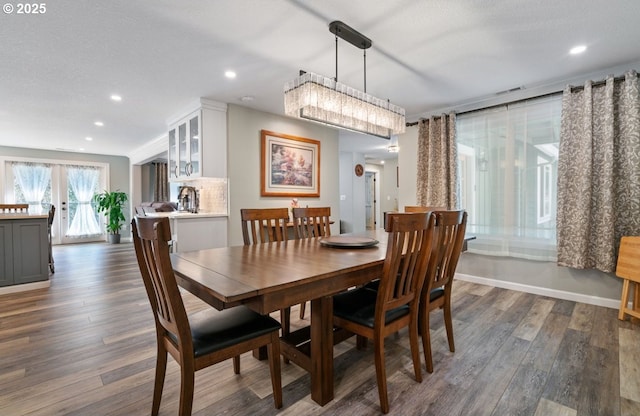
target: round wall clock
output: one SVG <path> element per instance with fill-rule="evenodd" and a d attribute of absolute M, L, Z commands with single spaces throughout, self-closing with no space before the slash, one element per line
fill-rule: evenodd
<path fill-rule="evenodd" d="M 359 177 L 363 175 L 364 171 L 364 169 L 362 165 L 361 164 L 357 164 L 355 167 L 355 175 Z"/>

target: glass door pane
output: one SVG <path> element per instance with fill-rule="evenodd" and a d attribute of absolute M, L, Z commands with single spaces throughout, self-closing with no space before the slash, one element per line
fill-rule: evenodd
<path fill-rule="evenodd" d="M 105 240 L 105 228 L 92 200 L 93 195 L 104 189 L 104 178 L 103 169 L 91 166 L 63 166 L 61 172 L 61 199 L 60 203 L 61 237 L 61 243 L 75 243 Z"/>

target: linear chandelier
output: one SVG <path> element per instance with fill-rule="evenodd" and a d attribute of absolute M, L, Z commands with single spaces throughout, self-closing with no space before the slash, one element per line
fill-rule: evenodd
<path fill-rule="evenodd" d="M 284 87 L 284 96 L 285 114 L 293 116 L 319 122 L 337 127 L 386 138 L 405 132 L 405 110 L 401 107 L 366 93 L 366 49 L 373 45 L 369 39 L 340 21 L 334 21 L 329 26 L 330 31 L 336 35 L 336 74 L 335 79 L 309 72 L 300 71 L 300 76 L 286 83 Z M 337 55 L 338 36 L 364 51 L 364 92 L 338 82 L 338 70 Z"/>

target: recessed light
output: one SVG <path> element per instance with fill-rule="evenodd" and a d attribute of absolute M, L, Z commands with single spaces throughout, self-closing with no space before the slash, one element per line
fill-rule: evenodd
<path fill-rule="evenodd" d="M 383 160 L 380 161 L 381 164 L 385 164 L 385 161 Z"/>
<path fill-rule="evenodd" d="M 122 97 L 120 95 L 114 94 L 110 96 L 111 100 L 118 102 L 122 101 Z"/>
<path fill-rule="evenodd" d="M 91 137 L 85 137 L 85 140 L 87 141 L 91 141 L 94 139 Z"/>
<path fill-rule="evenodd" d="M 245 102 L 250 102 L 254 100 L 256 98 L 253 96 L 248 95 L 240 98 L 240 101 Z"/>
<path fill-rule="evenodd" d="M 229 78 L 230 79 L 235 79 L 236 77 L 236 73 L 233 71 L 229 70 L 225 72 L 225 77 Z"/>
<path fill-rule="evenodd" d="M 570 49 L 570 54 L 575 55 L 580 54 L 586 51 L 587 47 L 584 45 L 579 45 Z"/>
<path fill-rule="evenodd" d="M 104 123 L 100 121 L 96 121 L 95 120 L 94 125 L 101 127 L 104 126 Z"/>

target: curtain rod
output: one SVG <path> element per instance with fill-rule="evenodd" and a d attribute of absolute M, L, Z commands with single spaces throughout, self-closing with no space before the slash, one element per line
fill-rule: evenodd
<path fill-rule="evenodd" d="M 555 91 L 552 92 L 524 99 L 516 100 L 504 103 L 467 111 L 456 113 L 456 115 L 470 114 L 476 112 L 500 107 L 523 102 L 528 100 L 535 99 L 543 98 L 554 95 L 562 93 L 564 91 Z M 418 125 L 420 121 L 424 121 L 429 119 L 422 118 L 415 122 L 407 122 L 406 127 Z M 597 86 L 606 84 L 606 79 L 601 80 L 592 82 L 592 86 Z M 626 76 L 622 75 L 614 78 L 614 82 L 619 82 L 625 80 Z M 584 89 L 584 85 L 580 86 L 572 86 L 570 87 L 572 91 L 582 89 Z M 635 74 L 639 77 L 640 77 L 640 74 Z"/>
<path fill-rule="evenodd" d="M 604 85 L 606 83 L 607 79 L 597 81 L 593 81 L 591 85 L 594 86 Z M 623 81 L 626 79 L 626 74 L 624 75 L 618 76 L 613 78 L 614 82 L 618 82 Z M 577 90 L 584 89 L 584 85 L 581 85 L 577 86 L 570 86 L 571 90 Z M 636 74 L 637 77 L 640 77 L 640 74 Z"/>
<path fill-rule="evenodd" d="M 555 91 L 543 94 L 531 97 L 524 99 L 515 100 L 503 103 L 466 111 L 456 113 L 457 116 L 492 109 L 510 105 L 523 102 L 534 99 L 544 98 L 550 96 L 556 95 L 562 93 L 562 91 Z M 405 126 L 410 127 L 419 124 L 419 122 L 428 120 L 428 118 L 422 118 L 415 122 L 407 122 Z"/>

